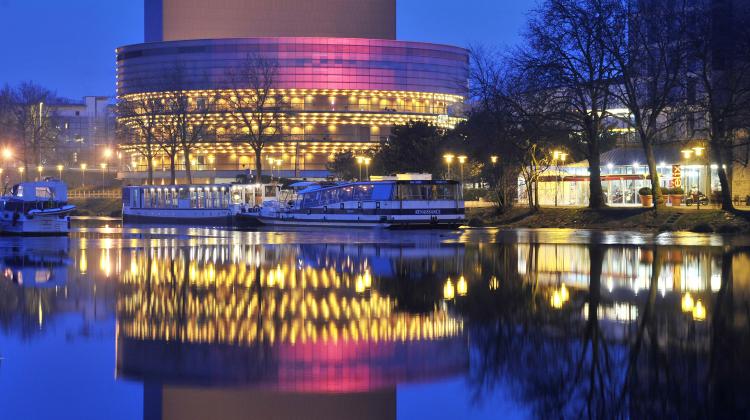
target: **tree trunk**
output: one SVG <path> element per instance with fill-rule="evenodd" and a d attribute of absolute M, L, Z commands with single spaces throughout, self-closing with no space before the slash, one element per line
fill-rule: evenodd
<path fill-rule="evenodd" d="M 721 189 L 721 206 L 722 210 L 731 212 L 735 210 L 732 202 L 731 185 L 727 171 L 728 164 L 725 159 L 725 155 L 722 151 L 720 145 L 714 145 L 710 148 L 713 159 L 718 165 L 718 173 Z"/>
<path fill-rule="evenodd" d="M 153 185 L 154 176 L 153 161 L 153 157 L 149 155 L 148 157 L 147 155 L 147 166 L 148 172 L 147 185 Z"/>
<path fill-rule="evenodd" d="M 175 160 L 176 156 L 174 155 L 170 155 L 170 184 L 172 185 L 176 185 L 176 164 Z"/>
<path fill-rule="evenodd" d="M 589 152 L 589 157 L 590 187 L 589 208 L 596 209 L 600 209 L 605 207 L 605 203 L 601 179 L 601 175 L 600 158 L 598 140 L 595 138 L 590 138 L 588 146 Z"/>
<path fill-rule="evenodd" d="M 651 180 L 652 198 L 653 196 L 654 209 L 658 209 L 660 207 L 664 207 L 664 204 L 661 192 L 659 177 L 653 146 L 649 140 L 643 136 L 641 136 L 641 141 L 645 154 Z"/>
<path fill-rule="evenodd" d="M 262 150 L 258 148 L 254 148 L 255 156 L 255 160 L 256 178 L 255 182 L 257 183 L 261 183 L 262 181 L 262 158 L 261 154 Z"/>
<path fill-rule="evenodd" d="M 535 179 L 533 183 L 534 193 L 534 210 L 537 211 L 540 209 L 539 198 L 539 178 Z"/>
<path fill-rule="evenodd" d="M 183 153 L 185 168 L 186 180 L 187 184 L 192 184 L 192 177 L 191 166 L 190 155 L 189 150 L 185 149 L 184 148 Z"/>

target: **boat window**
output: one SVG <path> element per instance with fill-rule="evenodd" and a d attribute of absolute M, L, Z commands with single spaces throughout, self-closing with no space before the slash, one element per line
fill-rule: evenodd
<path fill-rule="evenodd" d="M 355 187 L 353 186 L 348 186 L 340 189 L 339 193 L 339 197 L 340 201 L 344 202 L 347 201 L 354 201 L 354 191 Z"/>
<path fill-rule="evenodd" d="M 366 185 L 357 185 L 354 191 L 354 201 L 368 201 L 372 200 L 373 186 L 371 183 Z"/>
<path fill-rule="evenodd" d="M 37 199 L 52 199 L 53 193 L 52 195 L 52 190 L 48 187 L 36 187 L 35 190 L 35 195 Z"/>
<path fill-rule="evenodd" d="M 236 205 L 237 204 L 241 204 L 243 203 L 242 198 L 242 189 L 232 188 L 231 193 L 231 203 Z"/>
<path fill-rule="evenodd" d="M 397 186 L 397 196 L 399 200 L 420 200 L 424 201 L 429 200 L 456 200 L 458 197 L 458 190 L 457 185 L 453 184 L 402 184 Z"/>
<path fill-rule="evenodd" d="M 270 186 L 266 186 L 265 189 L 265 197 L 276 197 L 276 187 L 272 185 Z"/>
<path fill-rule="evenodd" d="M 392 195 L 393 185 L 391 184 L 380 184 L 374 186 L 372 196 L 372 200 L 377 201 L 386 201 L 392 199 Z"/>

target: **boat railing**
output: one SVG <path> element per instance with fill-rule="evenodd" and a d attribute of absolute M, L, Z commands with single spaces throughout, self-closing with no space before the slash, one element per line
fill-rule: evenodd
<path fill-rule="evenodd" d="M 94 190 L 76 189 L 78 190 L 68 190 L 68 198 L 71 199 L 99 198 L 113 198 L 120 199 L 122 195 L 121 191 L 118 189 Z"/>

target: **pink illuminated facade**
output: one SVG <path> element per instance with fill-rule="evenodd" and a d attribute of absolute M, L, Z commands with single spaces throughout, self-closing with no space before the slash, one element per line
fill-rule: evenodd
<path fill-rule="evenodd" d="M 236 140 L 242 133 L 236 112 L 231 112 L 229 105 L 238 88 L 236 78 L 239 66 L 251 56 L 275 63 L 278 69 L 273 81 L 274 96 L 278 98 L 275 104 L 283 113 L 278 130 L 278 139 L 264 149 L 263 158 L 275 163 L 275 170 L 280 176 L 318 178 L 327 176 L 326 163 L 338 152 L 350 150 L 356 153 L 374 149 L 389 135 L 392 127 L 414 121 L 422 121 L 450 129 L 462 119 L 462 103 L 467 95 L 468 55 L 466 50 L 452 46 L 382 39 L 315 37 L 270 37 L 266 38 L 236 38 L 155 42 L 122 47 L 117 50 L 117 91 L 121 101 L 136 100 L 145 96 L 154 98 L 171 89 L 167 80 L 177 67 L 181 70 L 180 90 L 188 92 L 191 100 L 198 103 L 208 97 L 220 98 L 210 105 L 208 139 L 201 143 L 194 158 L 195 171 L 218 174 L 214 178 L 254 169 L 254 150 Z M 131 177 L 138 178 L 144 169 L 144 162 L 132 152 Z M 133 121 L 120 119 L 126 125 Z"/>

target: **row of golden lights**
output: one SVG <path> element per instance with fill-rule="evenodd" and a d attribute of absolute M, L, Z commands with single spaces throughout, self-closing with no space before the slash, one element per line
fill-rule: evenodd
<path fill-rule="evenodd" d="M 325 152 L 337 150 L 369 150 L 377 146 L 377 143 L 371 142 L 352 142 L 332 143 L 328 142 L 312 143 L 307 143 L 303 147 L 301 142 L 300 145 L 304 148 L 298 149 L 295 143 L 270 143 L 264 149 L 265 153 L 272 154 L 283 154 L 292 155 L 310 153 Z M 254 154 L 253 149 L 245 145 L 226 142 L 220 143 L 201 143 L 196 145 L 196 150 L 192 153 L 195 155 L 231 154 L 231 159 L 236 159 L 239 154 Z M 138 147 L 126 144 L 119 147 L 126 152 L 138 156 L 135 152 Z"/>
<path fill-rule="evenodd" d="M 106 171 L 109 166 L 109 162 L 115 155 L 113 149 L 108 147 L 104 149 L 103 154 L 102 154 L 105 161 L 100 163 L 99 167 L 102 171 Z M 3 158 L 6 162 L 12 160 L 14 157 L 14 153 L 12 149 L 8 147 L 3 148 L 1 153 Z M 66 167 L 60 163 L 49 169 L 57 170 L 59 177 L 62 178 L 62 174 Z M 40 177 L 43 176 L 44 170 L 48 168 L 43 165 L 37 165 L 36 169 Z M 77 169 L 84 172 L 89 169 L 89 165 L 86 163 L 80 163 Z M 26 169 L 24 165 L 17 168 L 19 174 L 23 175 Z M 122 158 L 122 152 L 117 152 L 116 154 L 118 158 Z M 0 167 L 0 176 L 4 173 L 5 168 Z M 71 166 L 67 169 L 73 169 Z"/>
<path fill-rule="evenodd" d="M 706 319 L 706 309 L 701 299 L 694 300 L 690 292 L 686 292 L 681 301 L 681 308 L 683 312 L 690 314 L 695 321 L 702 321 Z M 555 309 L 561 309 L 570 299 L 570 294 L 565 284 L 563 282 L 560 287 L 552 290 L 550 297 L 550 306 Z"/>
<path fill-rule="evenodd" d="M 253 317 L 234 318 L 226 320 L 214 316 L 207 318 L 185 318 L 176 314 L 162 320 L 151 315 L 129 319 L 121 314 L 118 318 L 118 327 L 125 337 L 142 340 L 158 340 L 171 342 L 239 344 L 267 343 L 272 344 L 281 343 L 286 344 L 348 341 L 385 342 L 403 342 L 436 340 L 460 335 L 463 330 L 463 322 L 440 311 L 425 315 L 416 315 L 401 313 L 382 318 L 364 319 L 353 319 L 345 323 L 338 323 L 333 320 L 321 323 L 316 323 L 300 318 L 280 320 L 260 319 Z"/>
<path fill-rule="evenodd" d="M 454 284 L 453 280 L 449 277 L 443 285 L 443 299 L 447 301 L 453 300 L 458 296 L 463 297 L 468 294 L 468 282 L 462 274 Z M 500 285 L 499 279 L 495 276 L 492 276 L 488 283 L 489 289 L 494 291 L 498 289 Z"/>
<path fill-rule="evenodd" d="M 310 96 L 320 96 L 335 97 L 339 96 L 352 97 L 375 97 L 382 98 L 387 97 L 424 99 L 458 103 L 463 102 L 464 98 L 458 95 L 412 91 L 361 90 L 335 89 L 270 89 L 267 96 L 301 96 L 305 97 Z M 199 90 L 179 91 L 178 94 L 183 94 L 192 98 L 205 98 L 213 96 L 222 96 L 233 97 L 237 94 L 245 96 L 254 96 L 257 91 L 249 89 L 241 89 L 236 91 L 232 90 Z M 124 95 L 118 99 L 127 101 L 131 100 L 154 99 L 160 99 L 166 95 L 162 92 L 149 92 L 136 94 Z"/>
<path fill-rule="evenodd" d="M 144 339 L 178 340 L 192 342 L 297 342 L 339 340 L 403 341 L 439 338 L 457 335 L 462 329 L 462 323 L 439 311 L 424 316 L 396 312 L 396 301 L 373 290 L 365 294 L 372 286 L 374 279 L 368 268 L 355 275 L 343 274 L 333 267 L 314 269 L 310 267 L 299 268 L 294 264 L 279 264 L 274 268 L 253 268 L 244 264 L 233 264 L 228 267 L 218 267 L 212 261 L 199 268 L 195 260 L 215 259 L 217 252 L 199 254 L 187 261 L 183 258 L 176 258 L 175 272 L 182 273 L 188 264 L 189 276 L 173 275 L 171 261 L 152 260 L 150 266 L 145 255 L 131 257 L 130 269 L 120 278 L 124 285 L 132 285 L 136 288 L 124 287 L 117 304 L 121 329 L 129 337 Z M 236 293 L 237 285 L 251 290 L 256 280 L 261 287 L 258 293 Z M 182 289 L 181 283 L 186 281 L 193 286 L 186 289 L 187 295 L 179 295 L 173 292 Z M 339 292 L 353 289 L 355 294 L 341 296 Z M 259 264 L 261 256 L 251 252 L 254 261 Z M 206 294 L 202 288 L 209 288 L 216 290 Z M 140 287 L 149 282 L 150 288 Z"/>
<path fill-rule="evenodd" d="M 455 154 L 449 153 L 443 155 L 443 159 L 449 167 L 455 161 L 453 160 L 458 160 L 459 164 L 463 165 L 467 162 L 468 158 L 466 155 L 460 155 L 456 156 Z M 499 156 L 493 154 L 490 158 L 491 163 L 495 164 L 499 161 Z"/>
<path fill-rule="evenodd" d="M 402 125 L 411 121 L 427 122 L 437 126 L 451 128 L 464 120 L 463 118 L 451 116 L 428 114 L 415 115 L 392 113 L 375 113 L 367 114 L 332 112 L 319 113 L 308 115 L 298 115 L 268 113 L 261 114 L 246 113 L 247 117 L 253 121 L 254 130 L 258 130 L 258 120 L 264 121 L 264 126 L 271 122 L 282 126 L 282 132 L 291 130 L 283 130 L 283 126 L 290 127 L 294 125 L 305 125 L 309 126 L 322 125 L 335 126 L 339 125 L 372 126 L 379 126 Z M 238 128 L 244 122 L 230 113 L 212 113 L 188 118 L 188 122 L 194 124 L 198 123 L 207 124 L 210 129 L 224 128 L 234 132 L 241 131 L 248 127 Z M 173 121 L 175 117 L 168 115 L 159 115 L 154 119 L 157 124 L 165 125 Z M 148 116 L 120 117 L 120 123 L 134 125 L 133 121 L 139 118 L 144 121 Z"/>

